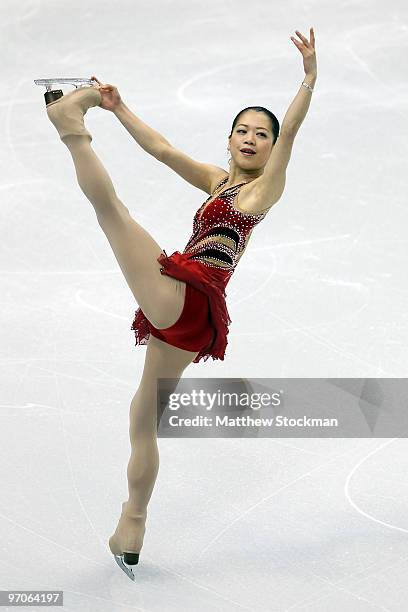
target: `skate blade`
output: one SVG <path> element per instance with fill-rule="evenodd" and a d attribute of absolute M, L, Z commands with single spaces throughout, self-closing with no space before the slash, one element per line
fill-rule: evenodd
<path fill-rule="evenodd" d="M 79 78 L 56 78 L 52 79 L 37 79 L 33 81 L 37 85 L 49 87 L 53 85 L 64 84 L 73 85 L 76 87 L 83 85 L 88 85 L 88 86 L 92 85 L 97 82 L 91 79 Z"/>
<path fill-rule="evenodd" d="M 124 561 L 123 559 L 123 555 L 118 555 L 114 554 L 115 561 L 116 561 L 118 565 L 126 574 L 132 581 L 135 581 L 135 575 L 134 575 L 132 570 L 132 566 L 128 566 Z"/>

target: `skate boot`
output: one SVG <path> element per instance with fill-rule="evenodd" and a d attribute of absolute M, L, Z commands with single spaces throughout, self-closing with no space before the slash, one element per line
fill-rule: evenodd
<path fill-rule="evenodd" d="M 61 84 L 73 85 L 77 88 L 84 86 L 90 86 L 97 82 L 91 79 L 79 78 L 56 78 L 54 79 L 38 79 L 34 80 L 35 85 L 46 86 L 46 92 L 44 95 L 46 105 L 53 101 L 55 101 L 64 95 L 61 89 L 53 89 L 53 85 Z"/>
<path fill-rule="evenodd" d="M 92 85 L 78 88 L 66 94 L 59 95 L 58 91 L 50 91 L 54 97 L 57 93 L 59 97 L 50 101 L 46 106 L 47 114 L 49 118 L 56 128 L 63 142 L 68 136 L 79 135 L 86 135 L 92 142 L 92 136 L 85 128 L 83 119 L 84 115 L 90 107 L 99 105 L 101 101 L 101 96 L 98 87 Z M 47 79 L 39 83 L 51 87 L 51 83 L 55 83 L 56 80 Z M 93 81 L 82 79 L 76 79 L 77 83 L 88 83 Z M 67 82 L 72 83 L 74 79 L 59 79 L 59 82 Z"/>
<path fill-rule="evenodd" d="M 124 552 L 123 554 L 119 555 L 114 554 L 114 558 L 119 567 L 122 569 L 131 580 L 135 581 L 135 574 L 133 573 L 133 569 L 138 563 L 139 557 L 139 553 L 132 553 Z"/>
<path fill-rule="evenodd" d="M 145 524 L 147 512 L 140 513 L 126 509 L 127 502 L 122 503 L 122 513 L 117 527 L 114 534 L 109 540 L 109 547 L 114 556 L 115 561 L 131 580 L 135 581 L 135 576 L 133 572 L 134 567 L 138 564 L 139 560 L 140 551 L 142 547 L 145 530 Z"/>

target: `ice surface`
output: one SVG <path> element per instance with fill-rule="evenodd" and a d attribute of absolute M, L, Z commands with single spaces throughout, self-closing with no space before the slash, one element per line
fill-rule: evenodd
<path fill-rule="evenodd" d="M 295 141 L 283 197 L 256 229 L 226 293 L 232 322 L 226 360 L 189 365 L 186 377 L 406 377 L 408 333 L 407 226 L 407 70 L 408 20 L 406 3 L 357 1 L 284 3 L 252 2 L 128 2 L 4 0 L 0 6 L 2 83 L 0 98 L 1 222 L 0 292 L 1 296 L 0 464 L 2 491 L 0 507 L 1 589 L 64 589 L 65 611 L 164 611 L 337 612 L 406 611 L 408 518 L 405 439 L 309 439 L 159 440 L 161 467 L 149 509 L 146 537 L 134 584 L 119 570 L 106 546 L 126 497 L 129 405 L 141 375 L 146 347 L 135 347 L 130 325 L 137 307 L 91 207 L 78 186 L 71 157 L 46 116 L 42 88 L 34 86 L 33 79 L 68 75 L 97 78 L 115 85 L 132 111 L 190 157 L 228 169 L 227 138 L 236 112 L 252 104 L 269 107 L 281 122 L 304 77 L 301 55 L 290 39 L 297 28 L 307 36 L 312 25 L 316 35 L 318 77 L 309 111 Z M 136 219 L 168 253 L 183 249 L 191 233 L 193 215 L 207 196 L 141 149 L 112 113 L 96 107 L 87 114 L 86 124 L 93 136 L 92 146 L 110 173 L 118 195 Z"/>

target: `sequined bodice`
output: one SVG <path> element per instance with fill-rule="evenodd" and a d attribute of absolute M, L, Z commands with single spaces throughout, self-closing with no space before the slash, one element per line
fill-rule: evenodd
<path fill-rule="evenodd" d="M 227 175 L 217 186 L 214 191 L 195 214 L 193 224 L 193 233 L 184 249 L 184 253 L 191 255 L 190 259 L 195 259 L 210 267 L 225 270 L 229 277 L 235 269 L 239 259 L 245 249 L 247 240 L 254 227 L 265 217 L 266 212 L 258 214 L 244 213 L 235 208 L 234 201 L 239 190 L 245 183 L 232 186 L 221 193 L 210 202 L 215 192 L 229 179 Z"/>

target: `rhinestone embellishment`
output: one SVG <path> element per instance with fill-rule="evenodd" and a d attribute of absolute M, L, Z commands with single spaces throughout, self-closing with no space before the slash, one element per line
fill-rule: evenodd
<path fill-rule="evenodd" d="M 191 254 L 191 258 L 201 261 L 205 265 L 233 272 L 246 247 L 249 236 L 254 228 L 265 216 L 267 212 L 256 214 L 242 212 L 235 208 L 234 203 L 239 190 L 245 183 L 233 186 L 222 192 L 214 198 L 214 194 L 229 178 L 225 177 L 217 186 L 214 191 L 197 211 L 193 221 L 193 232 L 183 252 Z"/>

